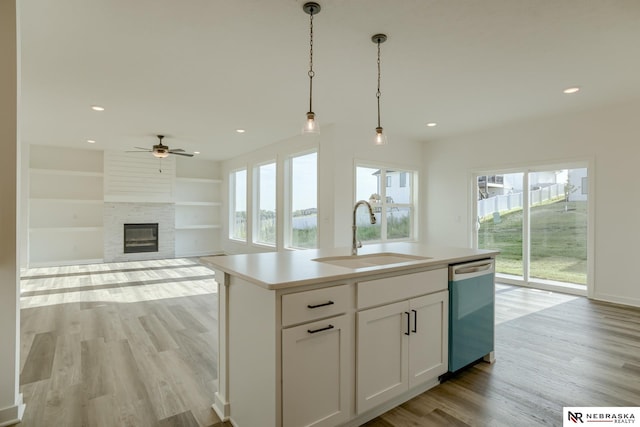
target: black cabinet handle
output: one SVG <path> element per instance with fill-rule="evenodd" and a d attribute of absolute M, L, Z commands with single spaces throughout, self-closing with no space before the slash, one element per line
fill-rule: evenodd
<path fill-rule="evenodd" d="M 409 312 L 405 312 L 405 313 L 407 317 L 407 332 L 403 333 L 408 336 L 410 335 L 410 314 Z"/>
<path fill-rule="evenodd" d="M 334 328 L 334 326 L 330 324 L 326 327 L 314 330 L 310 330 L 309 328 L 308 333 L 311 334 L 312 334 L 324 331 L 329 330 Z"/>
<path fill-rule="evenodd" d="M 326 306 L 332 305 L 335 303 L 332 301 L 328 301 L 328 302 L 320 304 L 312 305 L 308 305 L 306 306 L 310 309 L 313 309 Z"/>
<path fill-rule="evenodd" d="M 412 332 L 417 333 L 417 311 L 415 310 L 411 310 L 414 314 L 414 329 L 413 327 Z"/>

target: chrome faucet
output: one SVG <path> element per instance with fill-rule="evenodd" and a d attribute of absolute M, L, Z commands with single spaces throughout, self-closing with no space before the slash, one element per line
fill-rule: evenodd
<path fill-rule="evenodd" d="M 367 206 L 369 211 L 371 224 L 376 224 L 376 218 L 374 214 L 371 206 L 368 201 L 363 200 L 359 200 L 355 205 L 353 211 L 352 236 L 352 247 L 351 254 L 355 256 L 358 254 L 358 248 L 362 248 L 362 244 L 357 238 L 356 212 L 359 206 L 363 204 Z"/>

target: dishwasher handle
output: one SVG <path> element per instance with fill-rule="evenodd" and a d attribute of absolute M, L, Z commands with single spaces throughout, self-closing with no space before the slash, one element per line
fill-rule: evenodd
<path fill-rule="evenodd" d="M 482 265 L 463 267 L 457 268 L 454 270 L 454 274 L 461 274 L 474 273 L 483 271 L 490 270 L 492 266 L 492 263 L 488 262 L 490 263 L 480 264 Z"/>
<path fill-rule="evenodd" d="M 449 271 L 449 281 L 456 281 L 494 273 L 495 260 L 491 259 L 486 259 L 468 263 L 450 266 Z"/>

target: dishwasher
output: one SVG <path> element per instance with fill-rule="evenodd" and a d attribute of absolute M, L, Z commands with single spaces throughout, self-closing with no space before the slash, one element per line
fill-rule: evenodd
<path fill-rule="evenodd" d="M 494 313 L 495 297 L 495 287 L 494 283 L 495 267 L 493 258 L 449 266 L 449 372 L 454 372 L 482 358 L 491 364 L 494 360 L 494 333 L 495 317 Z"/>

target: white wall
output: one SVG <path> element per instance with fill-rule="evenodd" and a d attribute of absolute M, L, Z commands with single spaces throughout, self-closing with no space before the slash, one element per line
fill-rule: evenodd
<path fill-rule="evenodd" d="M 0 0 L 0 148 L 2 152 L 0 159 L 0 340 L 2 347 L 0 354 L 0 425 L 7 425 L 11 421 L 17 421 L 21 418 L 23 409 L 22 398 L 19 392 L 19 255 L 18 235 L 19 231 L 19 201 L 18 180 L 21 162 L 18 148 L 19 134 L 18 118 L 19 104 L 19 77 L 20 73 L 19 46 L 17 22 L 17 2 L 13 0 Z"/>
<path fill-rule="evenodd" d="M 426 229 L 426 243 L 439 245 L 469 246 L 471 229 L 470 215 L 472 211 L 471 172 L 476 171 L 509 168 L 540 164 L 549 164 L 575 160 L 591 161 L 593 166 L 589 173 L 594 177 L 594 188 L 589 188 L 589 196 L 595 200 L 595 248 L 594 263 L 595 269 L 593 298 L 640 306 L 640 276 L 634 271 L 640 251 L 638 244 L 640 236 L 640 200 L 638 196 L 638 165 L 640 161 L 640 146 L 637 122 L 640 115 L 640 99 L 588 111 L 559 116 L 534 119 L 502 127 L 430 143 L 424 148 L 424 164 L 426 168 L 426 187 L 422 193 L 426 209 L 423 225 Z"/>
<path fill-rule="evenodd" d="M 422 175 L 421 157 L 422 153 L 422 144 L 391 137 L 387 146 L 375 146 L 372 142 L 373 132 L 348 126 L 324 125 L 319 136 L 298 136 L 278 142 L 251 153 L 223 162 L 224 193 L 228 195 L 228 172 L 246 166 L 250 172 L 254 165 L 278 159 L 278 211 L 282 211 L 284 204 L 282 197 L 285 184 L 283 178 L 283 160 L 290 155 L 306 151 L 317 147 L 319 154 L 319 206 L 319 248 L 342 247 L 351 246 L 351 232 L 352 210 L 354 203 L 354 166 L 356 161 L 399 167 L 409 170 L 416 170 Z M 228 253 L 248 253 L 269 250 L 275 250 L 250 244 L 241 244 L 228 239 L 228 202 L 225 197 L 223 209 L 225 227 L 223 231 L 224 250 Z M 278 229 L 283 229 L 282 215 L 278 215 Z M 249 191 L 251 195 L 252 179 L 248 175 Z M 282 242 L 278 242 L 278 249 L 282 249 Z M 250 199 L 248 206 L 248 211 L 252 207 Z"/>

